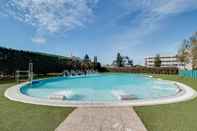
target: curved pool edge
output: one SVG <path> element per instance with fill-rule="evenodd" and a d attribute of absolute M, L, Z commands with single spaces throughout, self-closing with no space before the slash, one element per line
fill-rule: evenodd
<path fill-rule="evenodd" d="M 181 91 L 174 96 L 159 98 L 155 99 L 141 100 L 119 101 L 121 102 L 96 102 L 72 101 L 65 101 L 59 100 L 41 99 L 37 98 L 28 96 L 21 93 L 20 88 L 27 84 L 29 84 L 29 82 L 24 83 L 13 86 L 9 88 L 5 91 L 4 96 L 8 98 L 9 100 L 26 103 L 30 104 L 41 105 L 49 106 L 64 107 L 104 107 L 131 106 L 147 106 L 165 104 L 176 103 L 186 101 L 188 101 L 197 97 L 197 92 L 192 88 L 182 83 L 174 81 L 164 80 L 165 81 L 171 82 L 177 85 L 178 87 Z"/>

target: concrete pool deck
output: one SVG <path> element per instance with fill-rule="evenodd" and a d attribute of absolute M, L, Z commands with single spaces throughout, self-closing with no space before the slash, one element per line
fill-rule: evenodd
<path fill-rule="evenodd" d="M 61 107 L 115 107 L 120 106 L 118 107 L 137 106 L 145 106 L 154 105 L 165 104 L 181 102 L 190 100 L 196 97 L 197 95 L 196 91 L 190 87 L 184 84 L 174 81 L 162 80 L 168 82 L 169 82 L 173 84 L 176 84 L 180 91 L 174 96 L 165 97 L 154 99 L 140 100 L 131 100 L 112 102 L 104 102 L 86 101 L 88 102 L 82 101 L 72 101 L 60 100 L 42 99 L 25 95 L 26 94 L 21 93 L 20 88 L 27 84 L 28 84 L 28 82 L 17 85 L 14 86 L 7 89 L 4 94 L 8 99 L 15 101 L 26 103 L 39 105 L 43 105 Z"/>
<path fill-rule="evenodd" d="M 132 107 L 87 107 L 82 107 L 75 109 L 54 131 L 147 131 L 147 130 L 142 122 Z"/>

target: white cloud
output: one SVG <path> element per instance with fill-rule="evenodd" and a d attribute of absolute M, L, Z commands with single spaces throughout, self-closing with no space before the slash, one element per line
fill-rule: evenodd
<path fill-rule="evenodd" d="M 182 13 L 190 11 L 195 10 L 197 9 L 197 1 L 195 0 L 172 0 L 168 2 L 167 3 L 162 5 L 163 6 L 159 6 L 159 8 L 156 8 L 153 10 L 159 13 L 164 15 L 165 13 L 165 15 L 168 14 L 175 14 Z"/>
<path fill-rule="evenodd" d="M 96 4 L 97 0 L 8 0 L 5 4 L 4 8 L 4 12 L 8 13 L 7 14 L 12 16 L 18 20 L 32 25 L 38 29 L 36 30 L 43 30 L 54 33 L 62 31 L 68 31 L 78 27 L 84 26 L 84 23 L 89 22 L 90 17 L 93 15 L 93 6 Z"/>
<path fill-rule="evenodd" d="M 39 44 L 45 44 L 47 41 L 47 39 L 41 36 L 37 36 L 32 38 L 32 42 Z"/>
<path fill-rule="evenodd" d="M 143 30 L 148 33 L 151 33 L 155 29 L 159 28 L 159 23 L 163 20 L 173 15 L 179 15 L 179 14 L 195 10 L 197 9 L 197 0 L 143 0 L 143 2 L 142 2 L 135 0 L 131 0 L 130 3 L 131 4 L 136 4 L 131 2 L 134 1 L 139 4 L 136 5 L 136 6 L 141 12 L 137 19 L 137 20 L 139 24 L 137 28 L 137 30 L 143 31 L 141 30 Z"/>
<path fill-rule="evenodd" d="M 126 14 L 132 14 L 132 12 L 139 12 L 137 16 L 133 19 L 130 21 L 134 21 L 135 25 L 130 28 L 124 33 L 118 34 L 118 35 L 114 37 L 114 43 L 117 43 L 117 47 L 122 48 L 124 48 L 120 46 L 125 46 L 125 48 L 132 45 L 132 44 L 136 45 L 137 44 L 144 43 L 146 37 L 156 31 L 162 28 L 161 23 L 165 21 L 167 18 L 191 11 L 197 10 L 197 0 L 125 0 L 124 7 L 128 9 Z"/>

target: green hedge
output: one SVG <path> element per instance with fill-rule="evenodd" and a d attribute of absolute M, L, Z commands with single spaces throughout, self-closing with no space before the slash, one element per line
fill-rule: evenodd
<path fill-rule="evenodd" d="M 113 72 L 120 72 L 135 73 L 144 73 L 159 74 L 178 74 L 178 68 L 168 67 L 164 67 L 166 68 L 162 67 L 153 68 L 141 67 L 121 67 L 119 68 L 117 67 L 113 68 L 108 68 L 107 67 L 108 71 Z"/>

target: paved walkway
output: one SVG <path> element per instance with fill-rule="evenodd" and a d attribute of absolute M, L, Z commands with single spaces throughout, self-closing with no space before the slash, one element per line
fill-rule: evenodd
<path fill-rule="evenodd" d="M 73 111 L 59 126 L 55 131 L 147 131 L 140 119 L 137 115 L 133 108 L 129 107 L 118 107 L 108 108 L 110 107 L 102 108 L 87 108 L 83 107 L 85 108 L 78 108 Z"/>

